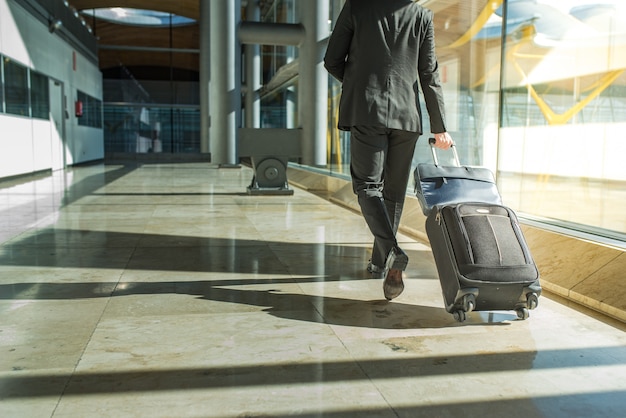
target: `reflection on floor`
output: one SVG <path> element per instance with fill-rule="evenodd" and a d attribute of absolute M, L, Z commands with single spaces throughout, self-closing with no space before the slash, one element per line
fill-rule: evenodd
<path fill-rule="evenodd" d="M 319 417 L 619 417 L 626 406 L 626 335 L 622 326 L 543 297 L 527 321 L 518 321 L 514 312 L 473 313 L 460 325 L 444 309 L 430 248 L 403 235 L 400 240 L 411 259 L 405 293 L 389 304 L 383 299 L 381 281 L 371 279 L 365 271 L 372 239 L 360 216 L 297 188 L 293 196 L 250 196 L 245 193 L 253 173 L 247 168 L 223 170 L 208 164 L 163 164 L 132 167 L 95 165 L 30 180 L 0 183 L 0 417 Z"/>

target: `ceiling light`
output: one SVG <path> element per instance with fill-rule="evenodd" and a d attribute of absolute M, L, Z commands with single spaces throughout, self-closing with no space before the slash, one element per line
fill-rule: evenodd
<path fill-rule="evenodd" d="M 54 33 L 57 30 L 62 26 L 62 21 L 59 19 L 49 19 L 49 31 L 50 33 Z"/>

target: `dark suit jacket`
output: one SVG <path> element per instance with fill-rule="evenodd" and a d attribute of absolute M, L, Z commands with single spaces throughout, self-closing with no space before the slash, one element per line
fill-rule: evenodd
<path fill-rule="evenodd" d="M 338 129 L 346 130 L 355 125 L 376 126 L 422 133 L 421 112 L 418 97 L 420 83 L 430 118 L 432 133 L 446 132 L 443 97 L 438 72 L 438 63 L 436 58 L 433 22 L 433 13 L 411 0 L 347 0 L 339 16 L 330 38 L 324 61 L 325 67 L 329 73 L 343 83 L 339 111 Z"/>

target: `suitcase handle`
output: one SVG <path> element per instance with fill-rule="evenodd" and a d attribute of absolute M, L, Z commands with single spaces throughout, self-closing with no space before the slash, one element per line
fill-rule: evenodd
<path fill-rule="evenodd" d="M 436 141 L 435 137 L 431 137 L 428 141 L 429 143 L 433 159 L 435 166 L 439 166 L 439 164 L 437 154 L 434 145 Z M 461 166 L 455 144 L 453 143 L 450 148 L 452 150 L 456 166 L 460 167 Z"/>

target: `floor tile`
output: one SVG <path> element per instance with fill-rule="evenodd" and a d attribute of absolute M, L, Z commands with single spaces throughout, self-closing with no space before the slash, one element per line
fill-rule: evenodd
<path fill-rule="evenodd" d="M 224 169 L 208 164 L 93 165 L 75 168 L 64 176 L 55 174 L 0 187 L 0 212 L 7 214 L 0 227 L 0 416 L 5 417 L 411 417 L 619 417 L 626 406 L 626 326 L 546 293 L 528 319 L 519 321 L 514 311 L 472 312 L 463 324 L 445 310 L 431 248 L 402 233 L 397 238 L 410 257 L 403 294 L 390 302 L 383 298 L 382 281 L 366 272 L 373 239 L 360 215 L 298 188 L 292 196 L 255 196 L 245 193 L 253 174 L 250 168 Z"/>

